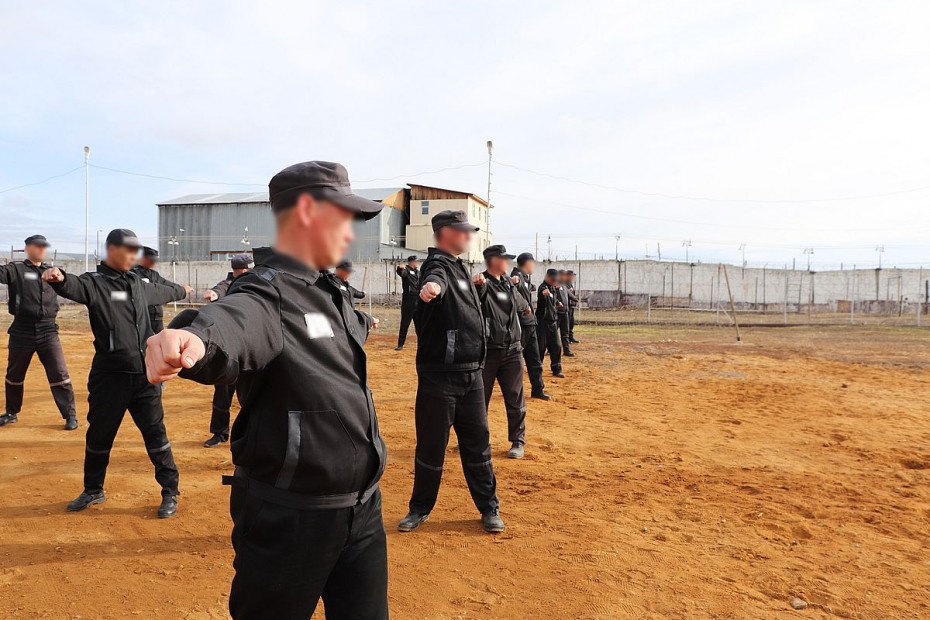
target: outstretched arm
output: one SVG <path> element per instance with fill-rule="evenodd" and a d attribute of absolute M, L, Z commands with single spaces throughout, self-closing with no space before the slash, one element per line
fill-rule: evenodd
<path fill-rule="evenodd" d="M 172 321 L 168 329 L 149 339 L 146 363 L 149 381 L 155 383 L 167 381 L 178 375 L 205 384 L 234 383 L 241 372 L 258 370 L 268 365 L 283 350 L 284 338 L 280 314 L 280 298 L 278 292 L 270 283 L 254 278 L 237 287 L 237 292 L 198 310 L 185 310 Z M 198 355 L 182 355 L 189 348 Z M 190 357 L 190 365 L 184 357 Z"/>
<path fill-rule="evenodd" d="M 53 267 L 42 273 L 42 279 L 47 282 L 55 291 L 60 296 L 75 302 L 85 305 L 89 305 L 93 299 L 93 290 L 86 278 L 64 273 L 59 267 Z"/>
<path fill-rule="evenodd" d="M 191 290 L 190 286 L 176 284 L 166 280 L 166 284 L 161 284 L 142 282 L 146 297 L 146 300 L 149 305 L 163 305 L 170 302 L 183 300 Z"/>

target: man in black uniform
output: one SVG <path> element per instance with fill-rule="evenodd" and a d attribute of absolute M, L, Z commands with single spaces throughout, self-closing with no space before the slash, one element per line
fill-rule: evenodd
<path fill-rule="evenodd" d="M 342 291 L 346 294 L 352 304 L 354 304 L 356 299 L 365 299 L 365 293 L 355 288 L 349 283 L 349 279 L 354 270 L 351 262 L 345 259 L 336 266 L 334 275 L 338 279 L 337 283 Z"/>
<path fill-rule="evenodd" d="M 293 620 L 310 618 L 322 596 L 327 618 L 388 619 L 386 538 L 381 515 L 381 498 L 378 482 L 385 468 L 385 452 L 369 387 L 364 343 L 371 325 L 367 316 L 353 309 L 342 292 L 322 270 L 340 261 L 353 238 L 352 217 L 369 219 L 381 211 L 382 205 L 352 194 L 345 167 L 329 162 L 305 162 L 282 170 L 269 183 L 270 202 L 277 218 L 276 248 L 256 250 L 256 268 L 235 281 L 224 298 L 197 311 L 182 312 L 165 331 L 150 340 L 147 363 L 149 379 L 159 383 L 180 375 L 202 383 L 237 383 L 243 405 L 232 429 L 232 456 L 236 474 L 223 480 L 231 486 L 230 511 L 234 524 L 232 540 L 236 554 L 229 606 L 233 620 Z"/>
<path fill-rule="evenodd" d="M 8 330 L 9 338 L 8 364 L 5 381 L 6 410 L 0 417 L 0 426 L 16 422 L 23 403 L 24 382 L 33 354 L 37 354 L 44 368 L 57 407 L 65 423 L 65 430 L 73 430 L 78 427 L 73 389 L 58 333 L 58 327 L 55 320 L 59 309 L 58 297 L 54 290 L 42 280 L 41 275 L 50 267 L 44 261 L 49 243 L 43 235 L 34 235 L 25 240 L 26 259 L 0 266 L 0 284 L 8 285 L 8 309 L 14 320 Z"/>
<path fill-rule="evenodd" d="M 569 310 L 568 314 L 569 324 L 569 343 L 576 344 L 581 342 L 575 338 L 574 332 L 575 324 L 575 313 L 578 306 L 580 298 L 576 289 L 575 283 L 576 273 L 572 270 L 567 270 L 565 277 L 565 285 L 569 300 Z"/>
<path fill-rule="evenodd" d="M 559 330 L 563 356 L 568 357 L 576 357 L 570 347 L 570 337 L 569 314 L 570 300 L 566 283 L 566 272 L 558 269 L 556 289 L 558 302 L 556 303 L 557 308 L 558 330 Z"/>
<path fill-rule="evenodd" d="M 536 313 L 540 355 L 544 356 L 548 352 L 550 359 L 550 366 L 553 375 L 558 378 L 564 378 L 561 362 L 561 346 L 558 331 L 558 304 L 562 302 L 558 301 L 557 280 L 557 270 L 549 268 L 543 283 L 539 286 L 538 292 Z"/>
<path fill-rule="evenodd" d="M 402 297 L 400 326 L 396 351 L 402 350 L 406 339 L 410 323 L 414 316 L 418 303 L 419 289 L 419 278 L 420 274 L 418 258 L 414 254 L 407 257 L 407 264 L 396 268 L 397 275 L 401 277 L 402 283 Z"/>
<path fill-rule="evenodd" d="M 515 291 L 515 285 L 507 273 L 514 255 L 507 254 L 504 245 L 491 245 L 482 252 L 486 262 L 483 285 L 477 287 L 487 328 L 487 352 L 483 372 L 485 406 L 489 406 L 495 380 L 500 386 L 508 421 L 508 440 L 512 443 L 507 457 L 516 459 L 523 458 L 525 449 L 526 409 L 523 380 L 522 333 L 519 317 L 532 312 L 523 297 Z"/>
<path fill-rule="evenodd" d="M 543 369 L 537 333 L 537 320 L 534 310 L 534 294 L 536 287 L 531 280 L 535 265 L 535 259 L 531 253 L 525 252 L 517 256 L 517 265 L 512 272 L 513 282 L 519 295 L 523 297 L 531 311 L 527 313 L 520 313 L 520 321 L 522 332 L 521 341 L 526 369 L 531 386 L 531 397 L 543 400 L 550 400 L 550 396 L 544 391 Z"/>
<path fill-rule="evenodd" d="M 95 354 L 88 381 L 89 407 L 84 466 L 84 491 L 68 505 L 68 511 L 78 511 L 105 501 L 104 482 L 112 445 L 127 409 L 142 434 L 149 457 L 155 468 L 155 477 L 162 488 L 162 500 L 158 513 L 159 518 L 173 517 L 177 512 L 178 475 L 163 421 L 161 390 L 146 381 L 144 361 L 146 341 L 152 334 L 148 306 L 184 299 L 191 289 L 174 284 L 168 286 L 144 282 L 132 269 L 141 246 L 135 233 L 126 229 L 115 229 L 106 238 L 106 259 L 98 265 L 96 272 L 75 276 L 53 267 L 44 272 L 42 277 L 61 296 L 87 306 L 94 339 Z"/>
<path fill-rule="evenodd" d="M 484 285 L 485 279 L 482 274 L 471 277 L 465 264 L 458 256 L 467 251 L 473 234 L 478 228 L 468 223 L 466 212 L 446 210 L 431 218 L 437 246 L 430 248 L 420 274 L 420 301 L 414 318 L 418 339 L 416 361 L 418 385 L 415 407 L 415 418 L 417 441 L 415 455 L 415 478 L 407 516 L 399 522 L 398 529 L 403 532 L 413 531 L 429 517 L 437 499 L 450 429 L 455 428 L 465 478 L 473 500 L 481 515 L 483 528 L 489 532 L 502 532 L 505 526 L 500 516 L 491 452 L 482 370 L 486 353 L 486 329 L 476 285 Z"/>
<path fill-rule="evenodd" d="M 210 425 L 211 437 L 202 444 L 206 448 L 212 448 L 228 441 L 232 400 L 236 390 L 235 384 L 215 384 Z M 213 302 L 225 296 L 234 280 L 248 272 L 252 268 L 253 260 L 251 254 L 243 253 L 232 256 L 231 263 L 232 271 L 228 273 L 226 278 L 210 289 L 204 292 L 203 297 L 207 302 Z"/>
<path fill-rule="evenodd" d="M 164 278 L 160 274 L 155 268 L 158 261 L 159 255 L 158 251 L 148 246 L 144 246 L 138 264 L 132 269 L 144 282 L 166 286 L 172 285 L 172 283 Z M 164 329 L 163 316 L 163 305 L 159 304 L 154 304 L 148 309 L 153 333 L 158 333 Z"/>

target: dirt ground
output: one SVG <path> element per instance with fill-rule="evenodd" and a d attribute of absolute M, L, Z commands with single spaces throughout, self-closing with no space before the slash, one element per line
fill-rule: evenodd
<path fill-rule="evenodd" d="M 391 350 L 396 316 L 389 312 L 383 331 L 370 341 L 371 381 L 391 459 L 382 483 L 389 546 L 391 612 L 395 619 L 546 618 L 658 619 L 663 618 L 930 618 L 930 405 L 930 332 L 912 329 L 844 327 L 747 329 L 740 345 L 726 329 L 580 327 L 577 359 L 566 361 L 566 379 L 548 381 L 553 401 L 529 403 L 527 458 L 521 461 L 506 460 L 506 421 L 498 394 L 490 410 L 495 463 L 506 533 L 494 537 L 483 533 L 465 487 L 453 440 L 438 508 L 419 532 L 401 535 L 394 527 L 405 511 L 413 473 L 414 346 L 399 354 Z M 211 389 L 177 380 L 165 394 L 166 421 L 181 474 L 182 501 L 177 519 L 155 519 L 158 491 L 138 433 L 127 417 L 116 443 L 107 482 L 108 502 L 79 514 L 66 514 L 64 507 L 80 491 L 87 374 L 92 352 L 86 321 L 73 313 L 63 323 L 62 334 L 79 401 L 81 430 L 64 433 L 37 361 L 28 377 L 25 409 L 16 425 L 0 429 L 0 611 L 3 618 L 225 618 L 232 557 L 227 497 L 219 477 L 231 469 L 228 449 L 205 450 Z M 803 612 L 790 608 L 795 596 L 810 604 Z"/>

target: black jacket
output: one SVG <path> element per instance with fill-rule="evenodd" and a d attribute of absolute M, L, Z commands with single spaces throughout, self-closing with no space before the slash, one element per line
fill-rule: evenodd
<path fill-rule="evenodd" d="M 349 282 L 333 274 L 332 276 L 339 287 L 353 304 L 355 299 L 361 299 L 365 298 L 365 293 L 355 288 L 349 284 Z"/>
<path fill-rule="evenodd" d="M 579 298 L 574 284 L 566 282 L 563 287 L 566 291 L 568 297 L 569 303 L 569 308 L 577 308 L 579 303 Z"/>
<path fill-rule="evenodd" d="M 135 271 L 119 272 L 103 263 L 97 266 L 97 271 L 78 275 L 66 274 L 63 282 L 49 284 L 60 296 L 87 306 L 94 340 L 95 355 L 91 370 L 137 373 L 145 373 L 144 359 L 147 339 L 153 335 L 148 309 L 149 305 L 162 304 L 184 299 L 186 295 L 185 289 L 177 284 L 164 285 L 144 282 Z"/>
<path fill-rule="evenodd" d="M 158 271 L 153 269 L 149 269 L 141 265 L 136 265 L 132 271 L 136 273 L 144 282 L 166 286 L 171 286 L 173 283 L 162 277 Z M 154 304 L 149 307 L 149 315 L 153 324 L 160 322 L 163 318 L 163 304 Z"/>
<path fill-rule="evenodd" d="M 0 266 L 0 284 L 8 285 L 8 312 L 15 317 L 9 330 L 10 334 L 19 329 L 32 330 L 44 328 L 55 330 L 55 319 L 59 310 L 58 297 L 53 288 L 41 279 L 42 273 L 51 267 L 46 264 L 36 266 L 28 261 L 17 261 Z"/>
<path fill-rule="evenodd" d="M 544 282 L 539 285 L 537 299 L 536 316 L 539 323 L 554 323 L 558 321 L 558 313 L 557 302 L 559 299 L 559 295 L 557 287 Z M 550 294 L 547 296 L 542 293 L 548 290 Z"/>
<path fill-rule="evenodd" d="M 233 462 L 246 478 L 276 492 L 304 497 L 341 496 L 373 488 L 384 471 L 386 450 L 380 432 L 368 381 L 365 344 L 371 324 L 366 314 L 356 312 L 330 278 L 299 262 L 265 247 L 254 251 L 255 269 L 235 280 L 225 297 L 198 310 L 186 310 L 173 320 L 170 327 L 185 329 L 199 336 L 206 345 L 206 356 L 191 369 L 181 371 L 181 376 L 204 384 L 236 384 L 242 406 L 231 432 Z M 341 507 L 338 497 L 330 507 Z"/>
<path fill-rule="evenodd" d="M 557 296 L 557 300 L 561 304 L 557 303 L 557 314 L 567 314 L 570 306 L 570 300 L 567 287 L 562 283 L 555 288 L 555 292 Z"/>
<path fill-rule="evenodd" d="M 419 282 L 421 286 L 433 281 L 441 287 L 441 293 L 429 303 L 418 303 L 414 318 L 418 340 L 416 363 L 418 372 L 442 372 L 475 370 L 483 367 L 486 354 L 486 328 L 481 311 L 481 302 L 469 272 L 462 260 L 436 248 L 429 248 L 427 260 L 421 265 Z"/>
<path fill-rule="evenodd" d="M 397 266 L 396 272 L 401 278 L 403 295 L 411 296 L 418 296 L 420 287 L 419 282 L 421 272 L 420 268 L 416 269 L 412 269 L 409 265 Z"/>
<path fill-rule="evenodd" d="M 535 313 L 534 298 L 533 294 L 536 290 L 536 286 L 532 282 L 530 276 L 520 271 L 518 267 L 514 267 L 512 271 L 511 275 L 520 277 L 521 283 L 516 286 L 517 294 L 524 299 L 531 312 L 527 314 L 520 313 L 520 323 L 525 326 L 536 325 L 537 321 Z"/>
<path fill-rule="evenodd" d="M 515 350 L 522 351 L 521 339 L 522 335 L 519 317 L 527 307 L 525 301 L 516 290 L 509 277 L 505 275 L 500 278 L 494 276 L 485 271 L 484 275 L 486 279 L 486 284 L 478 288 L 479 296 L 482 301 L 482 312 L 485 319 L 487 336 L 487 349 Z"/>

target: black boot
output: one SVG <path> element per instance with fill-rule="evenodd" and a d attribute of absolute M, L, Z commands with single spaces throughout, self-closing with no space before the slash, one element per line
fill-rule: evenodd
<path fill-rule="evenodd" d="M 78 422 L 76 416 L 73 415 L 66 418 L 64 429 L 69 431 L 78 429 Z"/>
<path fill-rule="evenodd" d="M 429 519 L 429 514 L 422 514 L 411 512 L 398 523 L 398 530 L 401 532 L 411 532 L 418 528 L 421 524 Z"/>
<path fill-rule="evenodd" d="M 0 426 L 4 426 L 8 424 L 14 423 L 18 421 L 18 414 L 14 413 L 5 413 L 0 416 Z"/>
<path fill-rule="evenodd" d="M 228 441 L 228 436 L 226 435 L 216 433 L 211 438 L 204 442 L 203 447 L 208 448 L 213 448 L 219 445 Z"/>
<path fill-rule="evenodd" d="M 106 501 L 105 495 L 102 491 L 97 493 L 88 493 L 85 491 L 67 505 L 67 510 L 74 512 L 81 511 L 89 507 L 89 506 L 102 503 Z"/>
<path fill-rule="evenodd" d="M 175 517 L 178 507 L 178 499 L 176 495 L 164 495 L 157 514 L 160 519 Z"/>
<path fill-rule="evenodd" d="M 490 533 L 499 533 L 505 531 L 505 526 L 504 522 L 497 511 L 482 515 L 482 524 L 485 530 Z"/>

